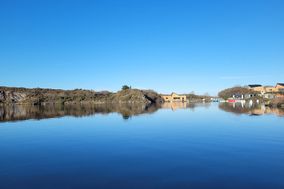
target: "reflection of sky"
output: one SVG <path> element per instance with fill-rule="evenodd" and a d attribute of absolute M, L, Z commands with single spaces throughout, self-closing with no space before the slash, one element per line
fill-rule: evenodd
<path fill-rule="evenodd" d="M 59 183 L 63 188 L 69 186 L 77 186 L 80 182 L 94 186 L 109 186 L 115 182 L 117 187 L 130 188 L 137 186 L 143 188 L 155 188 L 152 186 L 172 187 L 180 183 L 186 183 L 197 187 L 199 182 L 218 187 L 225 186 L 232 188 L 237 184 L 242 188 L 248 184 L 260 186 L 283 186 L 284 164 L 284 142 L 283 138 L 284 130 L 284 119 L 276 116 L 258 116 L 258 117 L 243 115 L 238 116 L 218 110 L 218 106 L 214 105 L 210 107 L 197 107 L 193 109 L 181 109 L 174 111 L 167 109 L 162 109 L 153 114 L 146 114 L 125 120 L 118 114 L 98 115 L 81 118 L 68 117 L 43 120 L 39 121 L 27 121 L 12 123 L 0 123 L 0 130 L 0 180 L 3 185 L 9 181 L 18 180 L 14 184 L 23 182 L 30 183 L 38 187 L 41 183 L 46 182 L 48 186 Z M 138 185 L 142 180 L 145 185 Z"/>

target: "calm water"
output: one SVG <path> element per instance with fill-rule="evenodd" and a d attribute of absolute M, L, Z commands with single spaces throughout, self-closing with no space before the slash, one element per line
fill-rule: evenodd
<path fill-rule="evenodd" d="M 190 188 L 197 189 L 201 188 L 232 189 L 236 188 L 279 189 L 284 189 L 284 124 L 283 109 L 270 109 L 263 107 L 252 107 L 248 108 L 241 105 L 210 104 L 192 105 L 167 105 L 162 107 L 113 107 L 109 106 L 91 107 L 10 107 L 0 108 L 0 189 L 7 189 L 13 188 L 22 189 L 30 189 L 101 188 L 125 189 Z"/>

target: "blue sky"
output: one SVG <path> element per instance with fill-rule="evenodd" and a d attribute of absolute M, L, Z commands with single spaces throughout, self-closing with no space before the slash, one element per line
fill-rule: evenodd
<path fill-rule="evenodd" d="M 79 88 L 118 91 L 124 83 L 136 88 L 153 89 L 162 93 L 168 93 L 174 91 L 181 93 L 194 91 L 201 94 L 208 92 L 213 95 L 223 88 L 239 85 L 258 83 L 269 85 L 273 85 L 277 82 L 284 82 L 284 0 L 215 0 L 123 0 L 79 1 L 65 0 L 32 1 L 0 0 L 0 62 L 1 70 L 0 85 L 28 87 L 60 88 L 67 89 Z"/>

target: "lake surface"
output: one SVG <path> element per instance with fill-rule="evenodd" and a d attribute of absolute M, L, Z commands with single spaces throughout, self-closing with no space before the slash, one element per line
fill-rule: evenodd
<path fill-rule="evenodd" d="M 0 107 L 0 189 L 62 189 L 79 188 L 128 189 L 186 188 L 201 189 L 205 188 L 228 189 L 253 189 L 284 189 L 284 113 L 283 109 L 270 109 L 260 105 L 255 107 L 237 104 L 222 104 L 166 104 L 161 107 L 125 106 L 68 107 L 54 106 L 45 107 L 23 106 Z"/>

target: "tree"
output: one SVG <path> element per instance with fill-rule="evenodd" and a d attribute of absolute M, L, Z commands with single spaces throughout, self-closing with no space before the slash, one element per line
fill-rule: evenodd
<path fill-rule="evenodd" d="M 123 85 L 122 88 L 122 90 L 126 90 L 131 89 L 131 87 L 127 85 Z"/>

